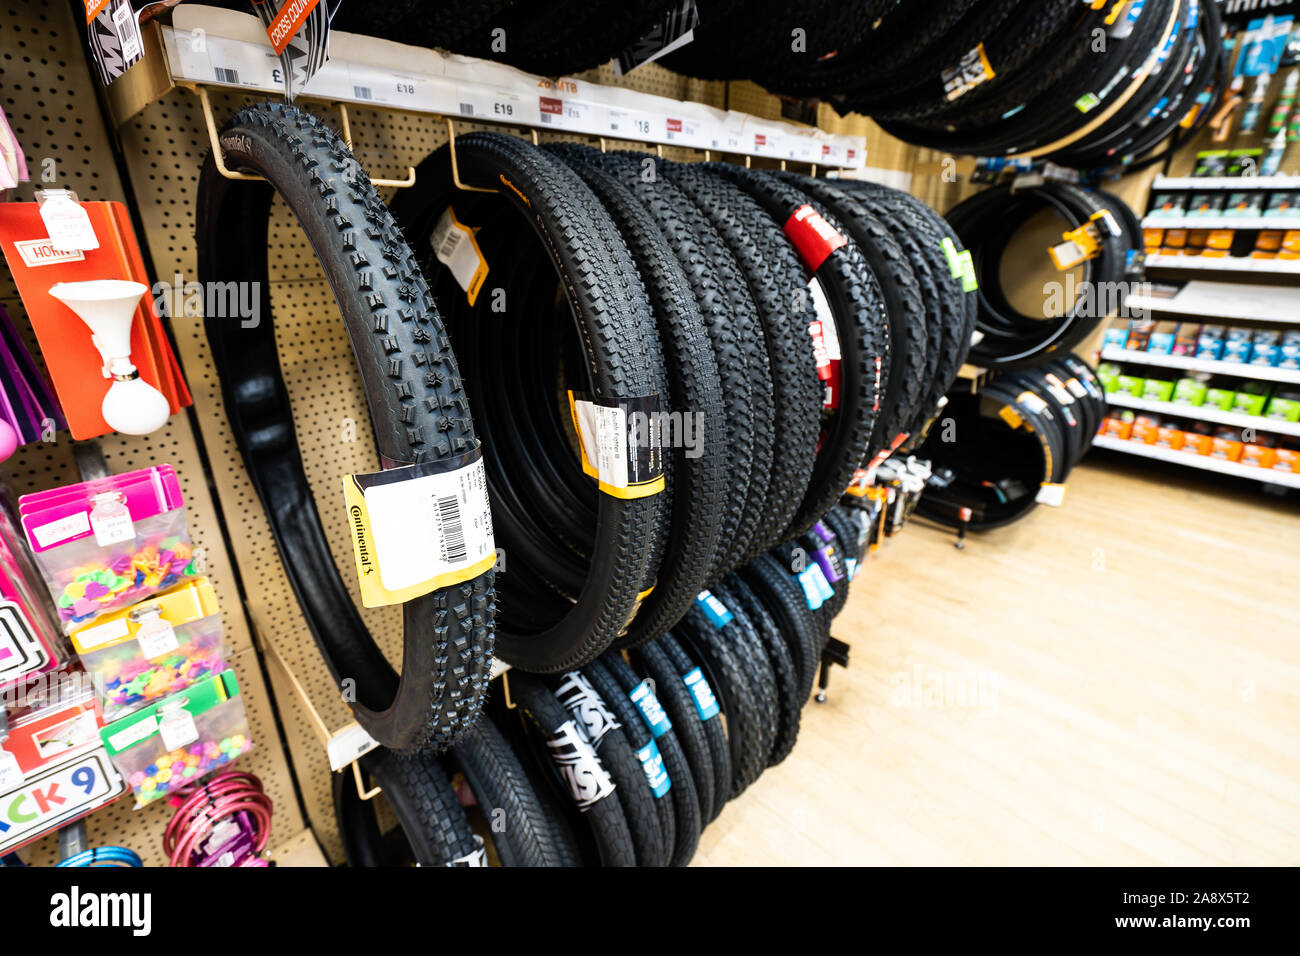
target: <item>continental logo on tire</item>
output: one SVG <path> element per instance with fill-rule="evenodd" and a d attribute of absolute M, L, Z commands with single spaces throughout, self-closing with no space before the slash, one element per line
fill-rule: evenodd
<path fill-rule="evenodd" d="M 503 174 L 499 174 L 500 181 L 517 195 L 525 204 L 531 208 L 531 201 Z"/>

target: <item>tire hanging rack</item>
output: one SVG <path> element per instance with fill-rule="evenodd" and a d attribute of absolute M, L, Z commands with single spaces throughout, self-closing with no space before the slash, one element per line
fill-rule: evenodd
<path fill-rule="evenodd" d="M 499 190 L 465 184 L 460 177 L 456 150 L 457 120 L 500 128 L 540 144 L 539 131 L 586 139 L 603 152 L 610 151 L 609 141 L 649 146 L 662 158 L 665 146 L 695 150 L 706 163 L 729 155 L 742 158 L 744 167 L 752 169 L 755 158 L 775 161 L 783 172 L 793 163 L 816 175 L 820 169 L 856 170 L 866 165 L 866 138 L 826 134 L 820 131 L 715 108 L 581 81 L 587 91 L 614 91 L 621 105 L 644 102 L 643 116 L 660 109 L 663 134 L 625 135 L 623 130 L 576 129 L 475 115 L 451 116 L 447 111 L 377 102 L 361 96 L 349 98 L 298 92 L 297 99 L 327 105 L 337 111 L 339 134 L 350 150 L 354 148 L 348 105 L 384 112 L 417 114 L 447 128 L 453 182 L 458 191 L 495 193 Z M 177 87 L 197 96 L 217 172 L 229 180 L 264 181 L 261 176 L 233 171 L 226 166 L 210 90 L 239 91 L 282 99 L 281 85 L 232 82 L 198 77 L 192 64 L 177 63 L 178 38 L 186 31 L 152 21 L 142 31 L 143 59 L 105 91 L 109 114 L 118 128 Z M 353 720 L 332 732 L 305 686 L 258 618 L 248 609 L 258 648 L 287 681 L 327 754 L 332 772 L 346 772 L 350 766 L 359 799 L 367 803 L 383 793 L 380 787 L 366 785 L 359 760 L 379 745 Z M 673 123 L 689 131 L 691 122 L 664 118 L 669 107 L 678 115 L 694 108 L 711 114 L 726 138 L 708 145 L 674 136 Z M 473 68 L 489 72 L 502 70 L 557 91 L 566 85 L 579 90 L 578 81 L 547 81 L 489 61 L 475 61 Z M 218 25 L 200 27 L 209 46 L 257 48 L 252 42 L 225 35 Z M 416 185 L 416 168 L 408 166 L 405 178 L 371 178 L 377 188 L 405 189 Z M 505 674 L 511 665 L 494 659 L 490 679 L 501 677 L 505 706 L 515 708 Z M 183 17 L 198 20 L 205 16 L 204 7 L 187 5 L 176 10 Z M 485 84 L 473 94 L 479 96 L 501 92 L 499 88 Z M 230 12 L 207 8 L 210 13 L 223 16 Z M 464 94 L 467 83 L 461 82 L 458 92 Z M 350 63 L 331 60 L 347 69 Z"/>

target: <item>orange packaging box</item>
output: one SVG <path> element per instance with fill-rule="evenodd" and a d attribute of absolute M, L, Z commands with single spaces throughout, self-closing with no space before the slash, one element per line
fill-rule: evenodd
<path fill-rule="evenodd" d="M 1164 426 L 1160 426 L 1156 431 L 1155 445 L 1177 451 L 1181 450 L 1187 438 L 1186 433 L 1180 429 Z"/>
<path fill-rule="evenodd" d="M 1151 445 L 1156 443 L 1159 426 L 1153 422 L 1149 420 L 1138 419 L 1134 424 L 1132 432 L 1132 440 Z"/>
<path fill-rule="evenodd" d="M 1129 440 L 1132 435 L 1135 423 L 1127 422 L 1115 417 L 1109 417 L 1104 421 L 1105 434 L 1123 440 Z"/>
<path fill-rule="evenodd" d="M 1153 228 L 1144 228 L 1143 233 L 1143 237 L 1144 247 L 1148 250 L 1156 250 L 1160 248 L 1163 242 L 1165 230 Z"/>
<path fill-rule="evenodd" d="M 1226 254 L 1232 247 L 1235 235 L 1234 230 L 1227 230 L 1217 229 L 1209 232 L 1205 244 L 1208 250 L 1218 250 Z"/>
<path fill-rule="evenodd" d="M 1273 470 L 1296 473 L 1300 473 L 1300 452 L 1292 449 L 1276 449 Z"/>
<path fill-rule="evenodd" d="M 1204 455 L 1210 455 L 1214 439 L 1210 436 L 1206 435 L 1187 433 L 1181 450 L 1188 453 Z"/>
<path fill-rule="evenodd" d="M 1256 444 L 1245 444 L 1241 460 L 1242 464 L 1268 469 L 1272 468 L 1277 459 L 1277 450 Z"/>
<path fill-rule="evenodd" d="M 1209 453 L 1211 457 L 1223 458 L 1233 462 L 1240 462 L 1245 448 L 1242 442 L 1216 437 L 1211 439 L 1211 449 Z"/>
<path fill-rule="evenodd" d="M 1290 230 L 1285 233 L 1282 240 L 1279 257 L 1283 259 L 1296 259 L 1300 258 L 1300 230 Z"/>

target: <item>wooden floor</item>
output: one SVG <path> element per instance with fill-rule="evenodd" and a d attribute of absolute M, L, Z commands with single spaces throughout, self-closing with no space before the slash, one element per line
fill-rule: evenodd
<path fill-rule="evenodd" d="M 808 705 L 795 753 L 731 805 L 704 834 L 697 863 L 715 865 L 958 864 L 1239 864 L 1300 864 L 1300 499 L 1266 498 L 1255 485 L 1099 452 L 1075 474 L 1063 509 L 1041 509 L 1013 528 L 974 538 L 959 552 L 944 533 L 914 524 L 879 550 L 860 579 L 834 633 L 852 645 L 852 667 L 834 672 L 829 703 Z"/>

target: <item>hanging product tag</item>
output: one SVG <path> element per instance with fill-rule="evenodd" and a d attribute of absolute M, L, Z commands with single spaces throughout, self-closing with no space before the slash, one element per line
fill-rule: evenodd
<path fill-rule="evenodd" d="M 89 514 L 89 522 L 98 545 L 103 547 L 134 540 L 135 532 L 125 495 L 118 492 L 106 492 L 94 496 L 94 504 Z"/>
<path fill-rule="evenodd" d="M 797 250 L 801 259 L 810 272 L 815 273 L 833 252 L 845 246 L 848 240 L 826 220 L 824 216 L 808 203 L 797 208 L 784 225 L 783 230 Z"/>
<path fill-rule="evenodd" d="M 961 255 L 958 251 L 954 242 L 950 237 L 944 237 L 941 242 L 941 248 L 947 261 L 951 276 L 954 278 L 960 278 L 963 272 Z"/>
<path fill-rule="evenodd" d="M 697 603 L 711 623 L 716 629 L 721 630 L 734 620 L 734 616 L 722 601 L 707 590 L 700 593 L 697 598 Z"/>
<path fill-rule="evenodd" d="M 344 489 L 363 603 L 367 608 L 394 605 L 477 577 L 493 567 L 496 554 L 481 448 L 459 457 L 441 462 L 428 462 L 368 475 L 346 476 Z"/>
<path fill-rule="evenodd" d="M 814 352 L 817 362 L 819 378 L 824 382 L 824 408 L 836 410 L 840 406 L 842 394 L 842 351 L 834 314 L 822 282 L 814 275 L 810 280 L 808 287 L 816 316 L 816 329 L 809 328 L 814 340 Z"/>
<path fill-rule="evenodd" d="M 430 236 L 430 243 L 437 257 L 449 270 L 459 285 L 466 292 L 469 305 L 474 306 L 489 272 L 489 267 L 476 239 L 473 230 L 459 222 L 452 207 L 448 207 Z"/>
<path fill-rule="evenodd" d="M 983 42 L 965 54 L 957 65 L 941 72 L 940 76 L 943 83 L 946 99 L 952 101 L 959 98 L 985 82 L 996 76 L 988 57 Z"/>
<path fill-rule="evenodd" d="M 963 292 L 969 293 L 977 291 L 979 287 L 977 275 L 973 262 L 973 255 L 968 249 L 960 253 L 960 261 Z"/>
<path fill-rule="evenodd" d="M 663 418 L 659 396 L 610 400 L 575 394 L 570 390 L 569 397 L 573 425 L 578 437 L 582 468 L 585 474 L 597 479 L 600 491 L 613 497 L 628 499 L 647 497 L 663 491 L 665 484 L 663 465 L 662 434 Z"/>
<path fill-rule="evenodd" d="M 75 194 L 65 189 L 49 189 L 38 192 L 39 213 L 48 234 L 51 246 L 59 252 L 81 252 L 98 249 L 99 243 L 87 212 L 77 201 Z"/>
<path fill-rule="evenodd" d="M 696 0 L 680 0 L 669 8 L 662 19 L 658 21 L 631 46 L 618 55 L 615 61 L 615 74 L 621 76 L 644 64 L 658 59 L 692 42 L 699 17 Z"/>
<path fill-rule="evenodd" d="M 160 710 L 164 711 L 158 722 L 158 731 L 165 749 L 171 751 L 188 746 L 199 739 L 199 735 L 194 716 L 180 705 L 168 710 L 165 704 Z"/>
<path fill-rule="evenodd" d="M 328 59 L 330 12 L 338 3 L 319 0 L 252 0 L 252 5 L 262 20 L 274 52 L 279 56 L 284 72 L 285 96 L 291 103 L 296 93 L 300 93 Z"/>
<path fill-rule="evenodd" d="M 815 564 L 811 564 L 797 575 L 797 579 L 804 592 L 807 605 L 810 610 L 818 610 L 826 600 L 823 585 L 824 579 L 820 567 Z M 823 581 L 818 581 L 819 576 Z"/>
<path fill-rule="evenodd" d="M 150 661 L 176 651 L 179 647 L 179 640 L 172 625 L 160 616 L 156 606 L 151 606 L 152 613 L 142 619 L 136 634 L 136 638 L 143 656 Z M 143 609 L 138 607 L 131 615 L 135 618 Z"/>
<path fill-rule="evenodd" d="M 629 695 L 630 699 L 636 704 L 652 734 L 656 740 L 672 729 L 673 725 L 653 690 L 651 682 L 647 680 L 635 688 Z"/>
<path fill-rule="evenodd" d="M 701 721 L 707 721 L 720 713 L 720 706 L 701 669 L 697 667 L 681 677 L 683 681 L 692 694 Z"/>
<path fill-rule="evenodd" d="M 661 798 L 667 794 L 671 788 L 671 779 L 664 765 L 663 757 L 654 739 L 637 751 L 637 756 L 641 762 L 650 788 L 656 798 Z"/>
<path fill-rule="evenodd" d="M 585 812 L 598 802 L 614 793 L 615 784 L 578 726 L 573 720 L 569 720 L 554 731 L 547 741 L 552 759 L 558 770 L 579 810 Z"/>

